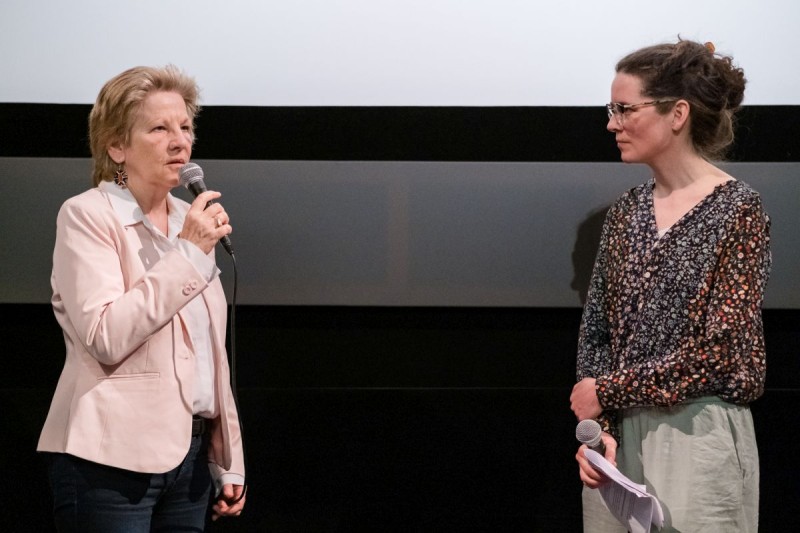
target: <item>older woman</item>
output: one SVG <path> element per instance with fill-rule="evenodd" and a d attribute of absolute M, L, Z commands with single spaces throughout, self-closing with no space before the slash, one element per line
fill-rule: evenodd
<path fill-rule="evenodd" d="M 191 158 L 198 90 L 194 80 L 172 67 L 160 68 L 136 67 L 122 73 L 104 84 L 88 120 L 96 187 L 66 201 L 58 214 L 52 276 L 53 308 L 66 342 L 66 360 L 37 449 L 49 453 L 56 522 L 59 531 L 144 532 L 154 530 L 203 531 L 213 481 L 218 489 L 212 517 L 239 515 L 244 504 L 243 452 L 237 410 L 230 385 L 225 344 L 227 305 L 212 252 L 218 240 L 231 232 L 228 216 L 220 203 L 206 204 L 221 195 L 211 191 L 200 194 L 190 206 L 169 193 L 179 182 L 179 170 Z"/>
<path fill-rule="evenodd" d="M 605 430 L 606 457 L 632 480 L 645 485 L 661 501 L 665 516 L 665 531 L 756 532 L 758 520 L 758 454 L 749 404 L 764 392 L 765 356 L 761 306 L 770 267 L 769 222 L 757 193 L 713 164 L 733 139 L 732 117 L 742 101 L 746 79 L 730 58 L 715 54 L 713 45 L 682 41 L 637 50 L 619 61 L 611 88 L 608 130 L 615 135 L 623 162 L 647 164 L 653 178 L 621 195 L 607 215 L 580 330 L 576 383 L 571 396 L 571 407 L 579 420 L 596 418 Z M 594 490 L 606 480 L 587 463 L 584 444 L 576 455 L 584 486 L 584 523 L 586 531 L 626 531 L 610 515 Z"/>

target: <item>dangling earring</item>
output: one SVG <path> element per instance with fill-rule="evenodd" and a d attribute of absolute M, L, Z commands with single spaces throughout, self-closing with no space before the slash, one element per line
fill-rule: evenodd
<path fill-rule="evenodd" d="M 124 189 L 127 188 L 127 184 L 128 176 L 124 169 L 122 164 L 119 164 L 117 170 L 115 174 L 114 179 L 115 184 Z"/>

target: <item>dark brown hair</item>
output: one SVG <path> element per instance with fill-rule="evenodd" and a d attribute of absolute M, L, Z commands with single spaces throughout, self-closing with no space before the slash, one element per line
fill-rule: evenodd
<path fill-rule="evenodd" d="M 734 115 L 742 103 L 746 81 L 743 70 L 735 66 L 731 57 L 716 54 L 712 43 L 703 44 L 680 39 L 677 43 L 649 46 L 631 53 L 620 60 L 616 66 L 616 71 L 638 77 L 642 82 L 644 96 L 655 99 L 684 99 L 690 103 L 690 137 L 695 148 L 705 159 L 721 159 L 734 138 Z M 672 107 L 671 102 L 658 105 L 658 112 L 665 113 Z"/>

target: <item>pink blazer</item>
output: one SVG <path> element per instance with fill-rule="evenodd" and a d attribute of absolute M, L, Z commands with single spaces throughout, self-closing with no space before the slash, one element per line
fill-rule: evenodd
<path fill-rule="evenodd" d="M 181 462 L 190 447 L 195 355 L 181 310 L 193 297 L 203 298 L 210 313 L 219 415 L 212 421 L 209 458 L 214 479 L 227 472 L 244 475 L 241 433 L 230 383 L 225 344 L 227 304 L 219 278 L 209 283 L 184 256 L 173 250 L 159 258 L 148 230 L 115 199 L 114 184 L 105 183 L 66 201 L 59 212 L 51 278 L 54 313 L 63 331 L 66 347 L 66 359 L 38 445 L 38 451 L 63 452 L 98 463 L 139 472 L 159 473 L 171 470 Z M 170 207 L 185 215 L 189 204 L 169 195 Z"/>

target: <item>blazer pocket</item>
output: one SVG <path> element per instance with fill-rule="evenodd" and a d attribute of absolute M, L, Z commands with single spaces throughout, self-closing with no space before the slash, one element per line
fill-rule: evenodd
<path fill-rule="evenodd" d="M 152 380 L 156 380 L 160 378 L 160 373 L 156 372 L 149 372 L 145 373 L 114 374 L 111 375 L 98 377 L 97 380 L 100 383 L 120 383 Z"/>
<path fill-rule="evenodd" d="M 131 413 L 117 413 L 124 419 L 135 411 L 143 409 L 154 409 L 153 413 L 158 413 L 157 403 L 159 400 L 162 383 L 159 373 L 152 372 L 148 373 L 138 373 L 115 375 L 98 378 L 97 385 L 93 388 L 92 395 L 97 405 L 101 405 L 110 412 L 121 409 L 132 411 Z"/>

